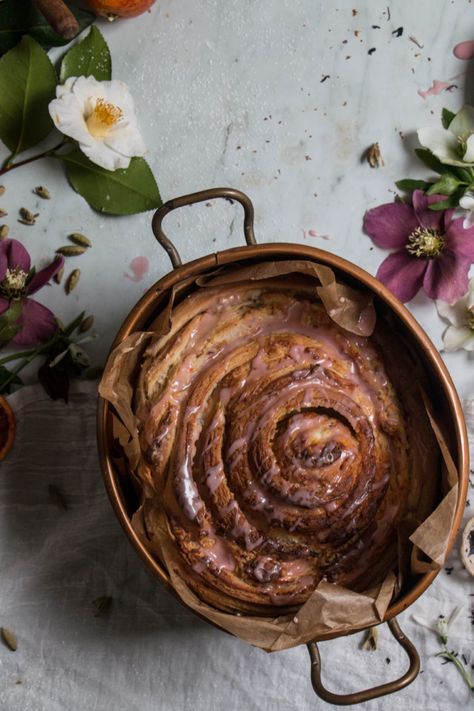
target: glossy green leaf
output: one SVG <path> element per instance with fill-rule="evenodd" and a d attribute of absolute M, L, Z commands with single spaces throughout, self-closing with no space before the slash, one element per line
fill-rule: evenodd
<path fill-rule="evenodd" d="M 0 4 L 0 56 L 16 45 L 24 35 L 29 35 L 39 43 L 45 49 L 56 46 L 63 46 L 71 41 L 56 34 L 41 14 L 30 0 L 3 0 Z M 94 13 L 75 7 L 71 7 L 73 12 L 79 24 L 79 34 L 92 24 L 95 18 Z"/>
<path fill-rule="evenodd" d="M 63 84 L 67 78 L 73 76 L 93 76 L 99 81 L 110 80 L 112 75 L 111 56 L 108 46 L 103 36 L 95 26 L 92 26 L 87 37 L 70 49 L 63 58 L 60 71 L 60 80 Z"/>
<path fill-rule="evenodd" d="M 456 115 L 455 113 L 446 108 L 442 108 L 442 115 L 441 119 L 443 127 L 448 130 L 450 124 L 455 117 Z"/>
<path fill-rule="evenodd" d="M 65 163 L 67 177 L 73 188 L 84 197 L 91 207 L 100 212 L 115 215 L 130 215 L 160 207 L 162 203 L 158 188 L 153 174 L 146 161 L 142 158 L 137 157 L 132 159 L 129 167 L 125 170 L 107 171 L 89 160 L 80 150 L 77 149 L 60 157 Z"/>
<path fill-rule="evenodd" d="M 459 205 L 459 201 L 463 196 L 467 188 L 462 187 L 444 200 L 434 203 L 430 204 L 429 207 L 430 210 L 437 211 L 454 208 Z"/>
<path fill-rule="evenodd" d="M 401 190 L 405 192 L 412 192 L 415 190 L 420 189 L 424 191 L 428 189 L 431 185 L 431 183 L 426 181 L 421 180 L 409 179 L 403 179 L 396 182 L 395 185 Z"/>
<path fill-rule="evenodd" d="M 55 70 L 46 53 L 36 41 L 26 35 L 19 44 L 4 55 L 0 60 L 0 138 L 14 156 L 42 141 L 54 127 L 48 111 L 48 104 L 54 98 L 57 79 Z"/>

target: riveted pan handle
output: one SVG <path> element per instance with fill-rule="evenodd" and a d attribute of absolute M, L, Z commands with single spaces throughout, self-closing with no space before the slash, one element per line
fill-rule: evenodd
<path fill-rule="evenodd" d="M 152 229 L 156 238 L 169 255 L 172 264 L 175 269 L 182 264 L 181 258 L 175 246 L 165 234 L 162 228 L 162 222 L 165 216 L 173 210 L 181 207 L 199 202 L 208 201 L 217 198 L 223 198 L 232 201 L 237 201 L 243 206 L 244 212 L 244 232 L 246 243 L 251 246 L 256 244 L 253 225 L 254 221 L 254 210 L 253 205 L 249 197 L 241 191 L 230 188 L 213 188 L 206 190 L 197 192 L 170 200 L 163 204 L 155 213 L 152 220 Z"/>
<path fill-rule="evenodd" d="M 371 688 L 345 695 L 341 695 L 328 691 L 324 686 L 321 679 L 321 660 L 318 645 L 314 642 L 307 644 L 311 660 L 311 679 L 315 693 L 326 702 L 337 705 L 345 705 L 356 704 L 396 692 L 412 683 L 418 675 L 420 667 L 420 659 L 415 647 L 402 631 L 395 617 L 394 618 L 387 623 L 392 634 L 408 655 L 410 663 L 408 671 L 399 679 Z"/>

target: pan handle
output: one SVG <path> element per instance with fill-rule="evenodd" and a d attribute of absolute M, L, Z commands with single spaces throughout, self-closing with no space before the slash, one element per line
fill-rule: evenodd
<path fill-rule="evenodd" d="M 162 228 L 162 222 L 165 216 L 174 209 L 199 202 L 208 201 L 217 198 L 222 198 L 232 201 L 237 201 L 243 206 L 244 212 L 244 234 L 247 245 L 256 245 L 253 223 L 254 223 L 254 210 L 253 205 L 249 197 L 242 192 L 236 189 L 222 187 L 224 188 L 214 188 L 197 192 L 170 200 L 163 204 L 155 213 L 152 220 L 152 229 L 155 237 L 169 255 L 173 268 L 179 267 L 182 263 L 181 257 L 175 246 L 165 234 Z"/>
<path fill-rule="evenodd" d="M 321 679 L 321 662 L 320 653 L 316 642 L 312 642 L 307 645 L 311 660 L 311 680 L 315 693 L 326 702 L 337 705 L 345 705 L 356 704 L 396 692 L 412 683 L 418 675 L 420 667 L 420 661 L 418 653 L 415 647 L 402 631 L 397 620 L 393 618 L 387 622 L 390 630 L 394 637 L 404 649 L 408 656 L 410 663 L 409 668 L 403 676 L 393 681 L 371 688 L 345 695 L 341 695 L 328 691 L 324 686 Z"/>

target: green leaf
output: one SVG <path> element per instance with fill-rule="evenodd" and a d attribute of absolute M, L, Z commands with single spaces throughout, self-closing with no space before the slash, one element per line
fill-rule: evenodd
<path fill-rule="evenodd" d="M 71 39 L 66 39 L 56 34 L 41 14 L 35 7 L 31 0 L 3 0 L 0 4 L 0 55 L 2 55 L 17 44 L 24 35 L 29 35 L 46 49 L 55 46 L 61 46 L 69 43 Z M 78 34 L 91 25 L 95 18 L 95 14 L 73 6 L 72 10 L 79 24 L 79 30 Z"/>
<path fill-rule="evenodd" d="M 448 195 L 452 195 L 455 191 L 459 189 L 460 183 L 459 179 L 455 176 L 450 173 L 446 173 L 440 177 L 440 179 L 433 183 L 431 185 L 427 192 L 430 195 L 437 194 Z"/>
<path fill-rule="evenodd" d="M 63 84 L 67 78 L 73 76 L 93 76 L 99 81 L 110 80 L 112 75 L 111 58 L 110 52 L 107 44 L 103 36 L 95 26 L 92 26 L 89 33 L 86 38 L 77 44 L 68 51 L 62 60 L 60 72 L 60 80 Z"/>
<path fill-rule="evenodd" d="M 451 171 L 451 166 L 442 164 L 438 159 L 429 149 L 419 148 L 415 149 L 415 153 L 420 160 L 428 167 L 436 172 L 441 174 L 445 172 Z"/>
<path fill-rule="evenodd" d="M 6 344 L 21 330 L 21 326 L 18 322 L 22 311 L 22 305 L 21 301 L 15 301 L 0 317 L 0 346 Z"/>
<path fill-rule="evenodd" d="M 446 108 L 442 108 L 442 115 L 441 119 L 443 127 L 448 130 L 450 124 L 455 117 L 456 115 L 455 113 Z"/>
<path fill-rule="evenodd" d="M 461 198 L 464 194 L 467 188 L 463 187 L 455 192 L 446 199 L 429 205 L 430 210 L 438 211 L 452 208 L 457 207 Z"/>
<path fill-rule="evenodd" d="M 77 149 L 67 154 L 58 156 L 65 164 L 67 177 L 74 190 L 84 197 L 91 207 L 100 212 L 115 215 L 130 215 L 160 207 L 162 203 L 157 184 L 149 166 L 143 158 L 136 157 L 131 160 L 129 167 L 125 170 L 107 171 L 91 161 Z"/>
<path fill-rule="evenodd" d="M 24 37 L 18 45 L 6 53 L 0 60 L 0 138 L 14 156 L 35 145 L 46 137 L 54 126 L 48 111 L 48 104 L 54 98 L 57 79 L 55 70 L 46 53 L 37 42 L 29 37 Z"/>
<path fill-rule="evenodd" d="M 428 189 L 431 185 L 431 183 L 426 181 L 421 180 L 409 179 L 403 179 L 396 182 L 395 185 L 401 190 L 405 192 L 412 192 L 415 190 L 420 189 L 424 191 Z"/>
<path fill-rule="evenodd" d="M 16 375 L 11 379 L 12 372 L 5 367 L 0 365 L 0 394 L 10 394 L 12 386 L 19 385 L 24 384 L 20 377 Z"/>

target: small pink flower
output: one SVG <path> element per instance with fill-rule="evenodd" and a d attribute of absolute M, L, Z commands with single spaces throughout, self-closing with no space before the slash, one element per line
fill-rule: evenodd
<path fill-rule="evenodd" d="M 28 297 L 36 292 L 48 282 L 63 266 L 64 258 L 59 256 L 48 266 L 31 276 L 31 262 L 29 254 L 21 243 L 13 239 L 0 240 L 0 314 L 4 313 L 10 306 L 12 302 L 20 300 L 22 304 L 22 310 L 18 322 L 21 327 L 20 331 L 11 340 L 18 345 L 35 345 L 49 339 L 58 327 L 51 310 Z"/>
<path fill-rule="evenodd" d="M 397 250 L 388 256 L 380 265 L 376 276 L 403 302 L 409 302 L 422 287 L 429 297 L 452 303 L 462 297 L 468 291 L 468 274 L 470 266 L 474 259 L 474 226 L 466 230 L 463 226 L 463 218 L 453 219 L 454 210 L 435 211 L 429 209 L 428 205 L 446 198 L 440 195 L 427 195 L 420 190 L 413 192 L 412 205 L 394 202 L 379 206 L 366 212 L 364 219 L 364 230 L 378 246 Z"/>

